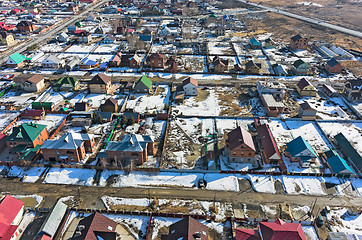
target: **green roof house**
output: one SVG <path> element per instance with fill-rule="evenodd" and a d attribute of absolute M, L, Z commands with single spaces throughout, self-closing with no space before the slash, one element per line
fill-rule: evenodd
<path fill-rule="evenodd" d="M 134 89 L 135 92 L 138 93 L 149 93 L 152 86 L 152 81 L 145 75 L 143 75 L 136 83 Z"/>
<path fill-rule="evenodd" d="M 287 146 L 285 155 L 290 158 L 292 162 L 299 162 L 302 167 L 309 167 L 311 163 L 315 163 L 317 156 L 310 144 L 306 141 L 303 137 L 299 136 L 290 142 L 286 144 Z"/>
<path fill-rule="evenodd" d="M 33 102 L 32 105 L 32 109 L 42 110 L 46 110 L 51 111 L 53 110 L 53 102 Z"/>
<path fill-rule="evenodd" d="M 298 75 L 306 75 L 308 74 L 310 69 L 310 65 L 307 63 L 300 59 L 296 60 L 292 65 L 292 68 L 295 74 Z"/>
<path fill-rule="evenodd" d="M 12 150 L 12 149 L 23 148 L 20 146 L 23 146 L 29 148 L 34 148 L 38 145 L 42 145 L 45 140 L 48 139 L 48 133 L 46 127 L 46 125 L 38 124 L 32 123 L 34 122 L 29 122 L 16 127 L 14 127 L 12 132 L 9 136 L 6 141 L 8 148 Z"/>
<path fill-rule="evenodd" d="M 358 151 L 355 148 L 346 138 L 343 134 L 344 133 L 340 133 L 334 136 L 334 140 L 337 145 L 343 154 L 345 158 L 349 160 L 349 161 L 357 172 L 360 177 L 362 176 L 362 158 Z"/>
<path fill-rule="evenodd" d="M 54 84 L 53 88 L 58 91 L 71 91 L 78 90 L 80 85 L 78 79 L 72 76 L 66 76 L 68 77 L 63 77 L 61 78 Z"/>
<path fill-rule="evenodd" d="M 24 65 L 24 61 L 26 60 L 25 56 L 22 55 L 18 53 L 15 53 L 10 56 L 9 57 L 6 63 L 7 67 L 12 68 L 18 67 L 19 68 L 23 66 Z"/>

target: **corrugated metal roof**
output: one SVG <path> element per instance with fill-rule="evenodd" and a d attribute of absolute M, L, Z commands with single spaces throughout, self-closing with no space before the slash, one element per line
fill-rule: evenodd
<path fill-rule="evenodd" d="M 67 209 L 67 205 L 60 201 L 58 201 L 53 208 L 51 212 L 47 217 L 40 229 L 39 232 L 40 233 L 45 233 L 50 236 L 53 237 L 57 230 L 65 214 Z"/>

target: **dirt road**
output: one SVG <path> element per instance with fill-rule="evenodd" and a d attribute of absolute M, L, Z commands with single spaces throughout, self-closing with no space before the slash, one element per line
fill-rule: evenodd
<path fill-rule="evenodd" d="M 51 207 L 59 198 L 69 196 L 80 196 L 83 201 L 80 207 L 85 208 L 105 208 L 100 199 L 104 195 L 109 196 L 131 198 L 154 198 L 152 197 L 172 199 L 176 198 L 181 199 L 194 199 L 206 201 L 213 201 L 215 196 L 215 201 L 228 202 L 235 204 L 276 204 L 286 202 L 301 206 L 310 205 L 317 199 L 317 206 L 322 208 L 327 205 L 332 206 L 355 206 L 362 207 L 362 197 L 358 197 L 350 198 L 342 196 L 317 196 L 297 195 L 275 194 L 257 193 L 251 189 L 247 189 L 242 192 L 236 192 L 216 191 L 195 189 L 175 188 L 124 188 L 104 187 L 64 185 L 29 183 L 17 182 L 14 180 L 3 178 L 0 181 L 0 192 L 6 193 L 26 195 L 31 194 L 41 195 L 44 199 L 40 207 Z"/>

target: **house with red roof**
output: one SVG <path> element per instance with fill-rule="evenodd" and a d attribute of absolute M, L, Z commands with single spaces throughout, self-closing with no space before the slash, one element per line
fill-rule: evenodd
<path fill-rule="evenodd" d="M 191 77 L 189 77 L 184 80 L 183 79 L 182 85 L 183 91 L 185 96 L 197 96 L 198 81 Z"/>
<path fill-rule="evenodd" d="M 266 164 L 279 164 L 282 160 L 282 158 L 272 134 L 270 129 L 268 125 L 266 124 L 262 124 L 257 130 L 259 138 L 261 143 L 263 155 L 263 158 Z"/>
<path fill-rule="evenodd" d="M 96 212 L 81 220 L 78 225 L 76 231 L 75 230 L 72 240 L 96 240 L 103 239 L 112 240 L 116 240 L 117 235 L 116 232 L 117 223 L 105 216 L 97 212 Z"/>
<path fill-rule="evenodd" d="M 306 240 L 306 237 L 303 231 L 302 227 L 300 223 L 287 223 L 282 220 L 278 218 L 273 222 L 260 222 L 258 230 L 250 229 L 235 229 L 236 235 L 236 240 Z"/>
<path fill-rule="evenodd" d="M 18 225 L 19 225 L 22 219 L 24 210 L 24 203 L 21 201 L 9 195 L 7 195 L 1 200 L 0 205 L 0 239 L 3 240 L 10 240 L 15 239 L 18 237 L 19 233 Z"/>
<path fill-rule="evenodd" d="M 226 145 L 225 149 L 227 154 L 229 155 L 229 161 L 234 163 L 239 162 L 251 162 L 251 158 L 255 157 L 256 150 L 251 134 L 240 126 L 239 126 L 227 134 Z"/>

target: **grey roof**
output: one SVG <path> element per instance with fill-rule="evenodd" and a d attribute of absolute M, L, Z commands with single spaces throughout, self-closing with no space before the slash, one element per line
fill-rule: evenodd
<path fill-rule="evenodd" d="M 137 152 L 142 152 L 147 147 L 147 143 L 154 142 L 154 138 L 151 136 L 147 135 L 131 134 L 127 134 L 129 135 L 124 135 L 120 142 L 109 142 L 106 148 L 106 151 L 118 151 Z"/>
<path fill-rule="evenodd" d="M 61 60 L 63 59 L 60 59 L 54 55 L 50 55 L 43 61 L 47 60 L 51 60 L 49 61 L 53 62 L 57 64 L 63 61 Z"/>
<path fill-rule="evenodd" d="M 51 212 L 47 217 L 40 229 L 39 232 L 40 233 L 45 233 L 50 236 L 53 237 L 57 230 L 65 214 L 67 209 L 67 205 L 60 201 L 58 201 L 53 208 Z"/>
<path fill-rule="evenodd" d="M 285 106 L 282 102 L 278 102 L 274 99 L 273 95 L 269 94 L 262 94 L 262 99 L 263 97 L 268 107 L 285 107 Z"/>
<path fill-rule="evenodd" d="M 61 138 L 56 140 L 46 140 L 41 147 L 41 149 L 67 149 L 65 150 L 72 149 L 77 149 L 81 146 L 83 141 L 92 139 L 94 135 L 80 133 L 68 132 L 70 133 L 63 134 Z"/>

